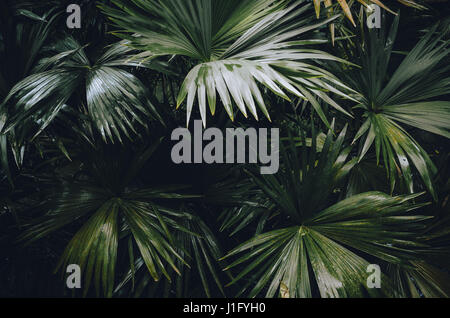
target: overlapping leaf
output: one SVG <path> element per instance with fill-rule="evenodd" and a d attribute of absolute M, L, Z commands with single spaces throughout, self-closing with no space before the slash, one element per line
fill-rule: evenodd
<path fill-rule="evenodd" d="M 346 98 L 352 98 L 346 94 L 350 91 L 334 76 L 316 65 L 312 61 L 326 60 L 343 61 L 322 51 L 306 49 L 305 45 L 322 42 L 314 39 L 304 39 L 303 34 L 318 29 L 336 17 L 316 23 L 312 23 L 311 5 L 300 1 L 298 5 L 286 7 L 287 2 L 274 0 L 229 2 L 226 6 L 220 0 L 189 0 L 185 1 L 114 1 L 119 9 L 102 6 L 104 10 L 123 31 L 117 34 L 129 40 L 133 47 L 144 51 L 136 57 L 149 58 L 161 55 L 180 55 L 190 57 L 197 64 L 188 73 L 180 89 L 177 101 L 178 107 L 187 98 L 187 121 L 189 122 L 196 96 L 204 126 L 206 123 L 207 105 L 214 115 L 218 95 L 230 118 L 234 120 L 233 104 L 247 117 L 247 110 L 258 120 L 256 107 L 260 108 L 265 116 L 270 119 L 259 84 L 263 85 L 276 94 L 289 100 L 287 93 L 310 101 L 323 120 L 329 124 L 316 98 L 322 99 L 345 114 L 350 115 L 324 92 L 331 91 Z"/>
<path fill-rule="evenodd" d="M 151 277 L 156 281 L 165 276 L 170 282 L 171 272 L 180 273 L 181 266 L 185 266 L 188 255 L 181 256 L 180 242 L 173 239 L 180 230 L 188 238 L 198 235 L 182 225 L 193 216 L 178 211 L 169 205 L 162 204 L 162 200 L 184 200 L 198 196 L 185 194 L 176 192 L 186 188 L 179 186 L 166 186 L 126 190 L 155 149 L 158 143 L 133 158 L 129 166 L 123 166 L 119 175 L 110 175 L 119 162 L 124 165 L 124 158 L 116 158 L 117 161 L 106 160 L 100 150 L 93 154 L 94 161 L 87 163 L 83 173 L 90 176 L 87 180 L 72 180 L 52 185 L 49 189 L 45 201 L 35 208 L 46 213 L 41 217 L 36 218 L 29 224 L 20 239 L 28 243 L 36 241 L 68 226 L 81 223 L 82 225 L 68 244 L 57 268 L 64 269 L 67 264 L 78 264 L 83 272 L 84 282 L 84 295 L 88 294 L 92 281 L 98 295 L 111 296 L 114 290 L 117 274 L 115 270 L 117 259 L 119 242 L 128 237 L 134 242 Z M 212 257 L 218 257 L 216 247 L 212 244 L 208 249 L 203 245 L 203 251 L 213 251 Z M 207 244 L 193 238 L 191 244 Z M 211 254 L 207 259 L 211 261 Z M 194 247 L 198 254 L 199 249 Z"/>
<path fill-rule="evenodd" d="M 304 142 L 299 151 L 291 139 L 289 147 L 281 146 L 282 166 L 278 175 L 267 175 L 251 174 L 256 185 L 264 193 L 259 196 L 254 196 L 252 201 L 265 204 L 267 209 L 278 213 L 277 220 L 283 224 L 292 226 L 283 227 L 257 235 L 229 252 L 225 259 L 241 255 L 227 267 L 241 269 L 230 284 L 247 279 L 240 293 L 253 297 L 259 295 L 289 297 L 312 297 L 317 289 L 321 297 L 335 297 L 396 296 L 397 292 L 388 277 L 382 276 L 383 286 L 380 290 L 367 288 L 367 268 L 369 264 L 364 255 L 370 255 L 384 262 L 402 265 L 408 265 L 411 260 L 420 259 L 419 255 L 425 245 L 416 239 L 414 233 L 424 229 L 424 222 L 430 217 L 414 214 L 410 212 L 424 205 L 413 202 L 418 195 L 392 197 L 380 192 L 366 192 L 338 201 L 332 199 L 340 183 L 356 163 L 356 158 L 348 160 L 350 148 L 344 146 L 346 130 L 344 128 L 335 141 L 330 131 L 319 154 L 315 144 L 316 136 L 313 130 L 312 146 L 308 148 Z M 255 206 L 247 206 L 247 214 L 262 208 Z M 266 197 L 271 202 L 265 203 Z"/>
<path fill-rule="evenodd" d="M 139 65 L 129 56 L 130 50 L 121 43 L 113 45 L 92 65 L 82 48 L 73 38 L 69 37 L 59 42 L 51 49 L 56 55 L 42 59 L 34 70 L 34 74 L 27 77 L 12 88 L 5 100 L 1 110 L 7 117 L 2 131 L 6 132 L 17 129 L 19 141 L 26 140 L 37 135 L 48 126 L 70 98 L 81 96 L 77 103 L 86 104 L 89 114 L 104 140 L 122 140 L 123 134 L 131 139 L 131 134 L 136 132 L 138 126 L 147 127 L 147 118 L 160 118 L 154 107 L 147 98 L 146 89 L 143 84 L 136 76 L 120 67 L 127 66 L 133 67 Z M 151 67 L 149 63 L 141 63 L 142 66 Z"/>
<path fill-rule="evenodd" d="M 446 25 L 435 25 L 417 44 L 406 56 L 392 74 L 390 70 L 390 60 L 395 39 L 399 20 L 397 16 L 393 23 L 389 35 L 385 37 L 383 31 L 378 36 L 375 31 L 370 31 L 369 38 L 361 54 L 362 69 L 354 72 L 343 73 L 348 83 L 360 93 L 358 108 L 362 108 L 364 120 L 353 141 L 365 136 L 361 141 L 360 158 L 364 157 L 374 143 L 378 162 L 382 159 L 390 178 L 391 190 L 394 191 L 396 175 L 402 175 L 408 189 L 412 194 L 414 190 L 411 165 L 415 167 L 422 179 L 426 187 L 436 200 L 436 195 L 432 181 L 437 170 L 427 154 L 408 131 L 411 127 L 420 129 L 450 138 L 450 102 L 443 100 L 436 100 L 450 93 L 449 41 L 445 37 Z"/>
<path fill-rule="evenodd" d="M 343 0 L 337 0 L 338 4 L 345 15 L 351 22 L 355 26 L 356 26 L 351 10 L 350 2 Z M 363 6 L 367 7 L 372 4 L 378 5 L 379 6 L 393 14 L 396 14 L 392 10 L 381 1 L 377 0 L 358 0 Z M 400 3 L 406 6 L 411 7 L 422 10 L 427 8 L 422 5 L 414 1 L 410 0 L 396 0 Z M 320 15 L 321 5 L 322 0 L 313 0 L 314 5 L 317 17 L 321 16 Z M 333 4 L 333 0 L 325 0 L 324 3 L 325 7 L 328 8 Z"/>

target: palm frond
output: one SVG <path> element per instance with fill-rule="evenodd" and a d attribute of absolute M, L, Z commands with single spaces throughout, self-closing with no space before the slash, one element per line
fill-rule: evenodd
<path fill-rule="evenodd" d="M 348 160 L 349 148 L 344 146 L 346 130 L 345 127 L 335 141 L 331 129 L 319 154 L 316 145 L 308 148 L 304 142 L 300 150 L 295 147 L 291 137 L 288 146 L 281 147 L 282 163 L 281 171 L 275 176 L 250 173 L 256 185 L 263 193 L 260 200 L 266 197 L 270 200 L 266 207 L 279 212 L 278 218 L 285 217 L 284 227 L 257 235 L 229 252 L 225 259 L 240 254 L 227 268 L 240 267 L 240 271 L 230 284 L 240 281 L 245 277 L 250 278 L 241 291 L 252 298 L 264 292 L 267 297 L 279 295 L 293 297 L 311 297 L 314 290 L 318 289 L 321 297 L 395 296 L 396 292 L 387 276 L 382 278 L 383 290 L 369 289 L 366 282 L 368 276 L 366 272 L 369 262 L 362 255 L 370 255 L 380 260 L 394 264 L 409 264 L 425 245 L 414 237 L 413 233 L 424 229 L 424 223 L 429 217 L 410 213 L 423 205 L 413 201 L 418 195 L 392 197 L 380 192 L 367 192 L 355 195 L 339 201 L 331 200 L 340 183 L 356 164 L 356 158 Z M 247 207 L 250 212 L 257 207 Z M 314 130 L 312 140 L 316 140 Z"/>
<path fill-rule="evenodd" d="M 112 296 L 116 274 L 115 269 L 120 241 L 130 237 L 135 243 L 151 277 L 156 281 L 160 279 L 162 275 L 171 280 L 168 267 L 179 275 L 181 266 L 187 265 L 185 258 L 181 257 L 178 249 L 179 243 L 173 239 L 174 233 L 180 231 L 195 235 L 192 231 L 183 226 L 183 220 L 191 216 L 180 212 L 168 205 L 162 203 L 166 200 L 184 200 L 199 196 L 179 193 L 185 186 L 171 186 L 147 188 L 136 190 L 125 190 L 133 178 L 139 173 L 141 165 L 145 163 L 155 150 L 158 143 L 136 156 L 127 169 L 122 169 L 121 177 L 107 175 L 117 163 L 109 162 L 98 153 L 94 155 L 95 161 L 87 165 L 88 170 L 84 173 L 91 176 L 88 180 L 71 180 L 63 181 L 49 188 L 47 200 L 36 209 L 45 213 L 42 217 L 36 218 L 29 224 L 21 240 L 29 244 L 73 224 L 82 224 L 65 249 L 57 269 L 64 269 L 67 264 L 78 264 L 85 275 L 84 294 L 87 294 L 93 280 L 97 295 Z M 181 262 L 177 266 L 176 259 Z"/>
<path fill-rule="evenodd" d="M 230 118 L 234 119 L 233 101 L 244 116 L 248 117 L 247 110 L 258 120 L 257 106 L 268 119 L 271 119 L 258 84 L 262 84 L 271 91 L 285 99 L 290 100 L 286 92 L 300 98 L 308 99 L 324 121 L 329 124 L 315 98 L 324 99 L 344 114 L 351 115 L 323 92 L 330 91 L 349 99 L 348 90 L 336 77 L 310 61 L 344 61 L 322 51 L 303 48 L 309 43 L 314 43 L 314 39 L 305 39 L 304 34 L 317 30 L 331 21 L 336 17 L 312 24 L 311 5 L 302 2 L 298 5 L 286 7 L 286 1 L 243 1 L 234 7 L 230 3 L 227 10 L 221 10 L 224 4 L 216 0 L 190 1 L 116 1 L 117 8 L 101 7 L 122 30 L 116 34 L 128 40 L 134 48 L 143 51 L 136 57 L 151 58 L 162 55 L 179 55 L 191 58 L 196 65 L 189 71 L 181 87 L 176 103 L 179 107 L 187 97 L 187 122 L 189 122 L 195 99 L 197 97 L 201 117 L 205 126 L 208 104 L 211 114 L 215 113 L 218 94 L 223 105 Z"/>
<path fill-rule="evenodd" d="M 351 2 L 346 0 L 336 0 L 344 14 L 354 26 L 356 26 L 351 9 Z M 383 1 L 375 0 L 358 0 L 359 3 L 364 6 L 367 7 L 372 4 L 377 5 L 389 12 L 393 14 L 397 14 L 390 9 L 387 5 L 385 5 Z M 398 0 L 396 1 L 406 6 L 421 10 L 427 9 L 426 7 L 415 1 L 409 0 Z M 320 17 L 321 3 L 322 1 L 318 0 L 313 0 L 314 5 L 317 17 Z M 332 4 L 332 0 L 324 1 L 325 8 L 329 8 Z"/>
<path fill-rule="evenodd" d="M 87 105 L 87 110 L 96 127 L 105 141 L 122 140 L 123 134 L 131 139 L 131 134 L 136 132 L 136 126 L 147 127 L 147 118 L 161 119 L 155 108 L 148 99 L 146 87 L 137 77 L 130 72 L 119 67 L 138 65 L 130 59 L 129 48 L 123 47 L 126 43 L 120 43 L 112 46 L 92 65 L 83 48 L 74 39 L 69 37 L 53 45 L 53 50 L 56 54 L 54 56 L 42 59 L 34 69 L 34 73 L 15 85 L 11 90 L 5 100 L 2 110 L 6 115 L 3 131 L 7 132 L 15 128 L 19 133 L 19 141 L 28 138 L 34 138 L 42 132 L 53 120 L 60 111 L 62 106 L 68 103 L 69 99 L 79 94 L 78 90 L 82 89 L 80 103 Z M 150 63 L 141 63 L 145 67 L 151 67 Z"/>
<path fill-rule="evenodd" d="M 424 149 L 420 146 L 407 129 L 411 127 L 420 129 L 446 137 L 450 137 L 450 102 L 435 100 L 450 93 L 448 56 L 450 52 L 448 48 L 449 42 L 445 37 L 445 33 L 437 34 L 438 25 L 434 26 L 416 45 L 406 56 L 394 72 L 390 73 L 389 68 L 393 45 L 395 40 L 399 18 L 397 16 L 391 27 L 390 33 L 386 38 L 382 32 L 378 37 L 375 31 L 370 31 L 368 44 L 362 53 L 361 62 L 363 68 L 357 71 L 344 74 L 351 86 L 360 93 L 358 108 L 363 110 L 364 123 L 354 138 L 354 142 L 365 135 L 361 143 L 360 158 L 363 158 L 374 143 L 378 162 L 382 156 L 387 172 L 390 177 L 391 192 L 395 185 L 395 176 L 401 174 L 408 189 L 412 194 L 414 190 L 412 175 L 412 165 L 417 170 L 429 192 L 436 200 L 436 195 L 432 180 L 436 170 L 435 166 Z"/>

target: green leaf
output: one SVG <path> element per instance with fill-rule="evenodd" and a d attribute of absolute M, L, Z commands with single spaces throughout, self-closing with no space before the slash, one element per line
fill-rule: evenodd
<path fill-rule="evenodd" d="M 337 16 L 315 23 L 310 23 L 311 4 L 300 2 L 296 5 L 286 6 L 287 2 L 283 1 L 266 0 L 232 1 L 226 5 L 217 0 L 187 1 L 181 2 L 170 0 L 163 3 L 159 1 L 115 1 L 115 7 L 101 5 L 102 9 L 122 31 L 115 34 L 128 40 L 133 48 L 142 51 L 141 56 L 179 55 L 191 58 L 195 65 L 188 73 L 180 89 L 177 99 L 178 108 L 187 97 L 186 111 L 188 124 L 197 97 L 203 125 L 206 126 L 206 101 L 212 114 L 216 111 L 216 91 L 229 117 L 234 121 L 234 104 L 246 118 L 248 111 L 258 120 L 256 104 L 270 121 L 270 117 L 258 84 L 261 84 L 280 97 L 290 101 L 288 93 L 301 98 L 307 97 L 327 124 L 327 119 L 317 106 L 314 95 L 324 100 L 340 111 L 351 115 L 322 91 L 332 91 L 350 100 L 348 89 L 336 77 L 315 65 L 313 61 L 328 60 L 341 62 L 345 61 L 322 51 L 300 48 L 307 43 L 299 41 L 299 37 L 311 31 L 317 30 L 338 17 Z M 295 83 L 302 79 L 315 77 L 303 91 L 299 90 Z"/>

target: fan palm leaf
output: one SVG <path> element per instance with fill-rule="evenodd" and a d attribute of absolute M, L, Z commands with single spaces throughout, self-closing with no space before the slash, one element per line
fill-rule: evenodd
<path fill-rule="evenodd" d="M 132 47 L 143 51 L 135 57 L 146 60 L 159 56 L 182 56 L 190 58 L 193 65 L 181 86 L 177 100 L 179 107 L 187 97 L 187 124 L 190 118 L 196 96 L 198 103 L 201 117 L 205 126 L 208 104 L 211 114 L 215 113 L 218 96 L 230 118 L 234 120 L 233 102 L 246 118 L 249 112 L 258 120 L 257 107 L 261 110 L 266 117 L 270 117 L 258 84 L 262 84 L 274 93 L 289 101 L 288 93 L 301 98 L 308 99 L 324 121 L 328 122 L 316 98 L 326 100 L 334 107 L 348 115 L 351 115 L 324 93 L 331 91 L 349 99 L 348 89 L 334 76 L 310 61 L 343 61 L 322 51 L 304 48 L 307 44 L 327 42 L 316 38 L 305 38 L 304 34 L 318 29 L 336 17 L 312 24 L 311 5 L 300 1 L 295 6 L 288 6 L 286 1 L 267 0 L 261 1 L 252 0 L 223 2 L 218 0 L 160 1 L 114 1 L 117 8 L 102 6 L 103 10 L 122 31 L 115 33 L 129 41 Z"/>
<path fill-rule="evenodd" d="M 135 254 L 132 243 L 129 244 L 130 265 L 130 269 L 115 289 L 115 295 L 122 292 L 131 291 L 135 298 L 141 295 L 145 289 L 150 290 L 155 289 L 155 296 L 161 295 L 161 291 L 174 290 L 176 297 L 186 297 L 193 294 L 189 287 L 192 283 L 192 279 L 199 278 L 203 287 L 204 293 L 208 298 L 214 296 L 212 284 L 216 285 L 219 293 L 224 297 L 225 293 L 219 274 L 219 268 L 217 260 L 223 255 L 218 242 L 208 226 L 194 213 L 190 212 L 186 212 L 186 217 L 182 219 L 178 220 L 183 227 L 190 232 L 184 231 L 178 231 L 174 233 L 173 239 L 177 243 L 175 249 L 182 258 L 175 260 L 176 265 L 180 272 L 172 281 L 167 280 L 156 282 L 150 279 L 150 273 L 144 269 L 145 263 L 141 257 L 134 257 Z M 182 259 L 187 259 L 192 266 L 188 268 L 183 262 Z M 169 273 L 173 272 L 173 269 L 169 269 Z"/>
<path fill-rule="evenodd" d="M 145 86 L 137 77 L 122 67 L 135 67 L 139 64 L 129 59 L 131 50 L 122 43 L 113 44 L 95 63 L 91 63 L 82 46 L 72 37 L 68 37 L 53 45 L 54 56 L 43 58 L 33 70 L 33 74 L 21 81 L 12 88 L 5 100 L 1 110 L 4 115 L 3 132 L 8 132 L 15 128 L 19 142 L 36 137 L 50 124 L 61 109 L 70 99 L 79 94 L 81 88 L 81 98 L 78 102 L 87 105 L 87 111 L 104 140 L 114 141 L 116 139 L 122 142 L 123 134 L 131 139 L 131 133 L 136 133 L 136 126 L 142 126 L 147 127 L 146 117 L 160 119 L 156 110 L 147 98 Z M 141 66 L 152 67 L 150 62 Z"/>
<path fill-rule="evenodd" d="M 334 140 L 330 131 L 319 156 L 315 145 L 308 150 L 302 145 L 303 151 L 298 151 L 293 144 L 281 151 L 284 164 L 279 174 L 270 176 L 250 172 L 255 183 L 269 200 L 281 216 L 286 217 L 286 226 L 257 235 L 229 252 L 225 258 L 240 256 L 231 263 L 227 268 L 240 266 L 241 270 L 231 282 L 233 284 L 249 275 L 249 280 L 240 291 L 251 297 L 257 296 L 264 292 L 265 296 L 298 297 L 311 297 L 316 289 L 322 297 L 335 297 L 394 296 L 398 295 L 388 276 L 382 276 L 383 287 L 379 289 L 370 289 L 367 284 L 367 268 L 370 263 L 362 255 L 370 255 L 381 261 L 408 266 L 411 260 L 418 259 L 419 251 L 425 245 L 415 239 L 413 233 L 424 228 L 424 223 L 429 217 L 410 213 L 424 205 L 413 202 L 418 195 L 392 197 L 380 192 L 367 192 L 355 195 L 334 203 L 330 199 L 341 181 L 346 177 L 356 163 L 356 157 L 348 161 L 349 148 L 343 146 L 346 129 Z"/>
<path fill-rule="evenodd" d="M 98 295 L 111 297 L 114 291 L 119 243 L 127 238 L 132 239 L 151 277 L 157 282 L 163 275 L 171 281 L 170 271 L 180 274 L 180 266 L 187 265 L 186 254 L 183 258 L 173 235 L 179 231 L 188 233 L 187 237 L 198 235 L 183 226 L 187 219 L 193 219 L 192 215 L 182 212 L 168 204 L 167 201 L 187 200 L 199 196 L 180 193 L 186 186 L 175 185 L 148 187 L 136 187 L 132 182 L 142 167 L 154 152 L 160 142 L 155 142 L 151 147 L 135 156 L 126 169 L 122 169 L 120 176 L 110 174 L 118 165 L 126 163 L 127 155 L 116 162 L 107 161 L 99 148 L 93 156 L 93 163 L 86 162 L 86 170 L 78 172 L 90 177 L 79 180 L 62 180 L 58 184 L 51 186 L 46 200 L 37 209 L 46 213 L 41 217 L 35 218 L 21 237 L 21 240 L 29 244 L 69 225 L 78 224 L 82 225 L 67 245 L 56 269 L 64 269 L 69 264 L 78 264 L 83 272 L 84 282 L 84 296 L 88 293 L 92 281 Z"/>
<path fill-rule="evenodd" d="M 378 35 L 372 29 L 362 54 L 361 61 L 362 69 L 353 72 L 343 73 L 349 85 L 359 92 L 359 104 L 355 107 L 362 109 L 363 122 L 354 139 L 354 143 L 361 137 L 360 159 L 364 157 L 374 143 L 378 162 L 382 158 L 390 178 L 391 192 L 395 185 L 395 175 L 401 174 L 409 192 L 414 193 L 412 173 L 412 166 L 415 167 L 427 189 L 436 200 L 436 195 L 433 184 L 433 177 L 436 172 L 435 166 L 426 152 L 413 137 L 407 128 L 412 127 L 450 138 L 450 102 L 438 99 L 450 94 L 449 67 L 449 42 L 445 37 L 445 25 L 439 30 L 439 25 L 435 25 L 416 45 L 404 58 L 398 67 L 391 73 L 391 65 L 390 61 L 395 40 L 399 18 L 395 17 L 389 35 L 385 38 L 383 31 Z"/>
<path fill-rule="evenodd" d="M 30 74 L 34 65 L 37 62 L 38 56 L 50 33 L 54 22 L 58 15 L 52 9 L 41 17 L 21 7 L 20 4 L 14 4 L 3 1 L 0 5 L 0 102 L 0 128 L 4 125 L 7 117 L 2 113 L 2 109 L 1 105 L 12 87 L 18 82 Z M 19 144 L 15 142 L 15 137 L 13 131 L 8 135 L 0 133 L 0 162 L 8 177 L 9 182 L 13 185 L 13 174 L 10 167 L 10 162 L 11 158 L 9 148 L 11 150 L 17 165 L 20 165 L 23 159 L 23 148 Z M 26 17 L 26 19 L 18 19 L 21 17 Z"/>

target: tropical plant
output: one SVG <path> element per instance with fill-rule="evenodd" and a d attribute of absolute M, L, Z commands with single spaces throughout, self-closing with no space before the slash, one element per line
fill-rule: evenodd
<path fill-rule="evenodd" d="M 65 7 L 73 1 L 5 1 L 0 2 L 0 287 L 0 296 L 162 297 L 450 297 L 449 201 L 450 115 L 449 9 L 445 4 L 427 3 L 428 11 L 418 11 L 422 3 L 407 1 L 357 1 L 365 6 L 374 2 L 399 14 L 382 14 L 382 28 L 368 30 L 364 22 L 353 28 L 355 2 L 326 0 L 324 13 L 318 0 L 81 0 L 82 29 L 67 29 Z M 279 169 L 275 175 L 261 175 L 257 164 L 174 164 L 171 159 L 172 130 L 188 124 L 191 117 L 223 131 L 229 128 L 279 128 L 280 135 Z M 83 290 L 69 290 L 64 282 L 68 264 L 80 265 Z M 367 282 L 369 265 L 380 266 L 382 288 L 370 288 Z M 327 27 L 333 30 L 329 41 Z M 258 120 L 261 111 L 267 119 Z"/>
<path fill-rule="evenodd" d="M 141 81 L 131 73 L 119 68 L 124 66 L 135 67 L 137 63 L 129 60 L 129 49 L 122 43 L 113 44 L 95 63 L 91 63 L 83 49 L 74 38 L 68 37 L 57 43 L 51 49 L 55 55 L 41 59 L 32 74 L 13 87 L 4 102 L 4 111 L 6 119 L 3 129 L 6 133 L 17 126 L 19 142 L 28 137 L 32 139 L 44 130 L 66 104 L 71 97 L 80 94 L 79 89 L 83 89 L 82 94 L 78 101 L 81 105 L 85 105 L 88 113 L 104 140 L 114 141 L 115 137 L 121 142 L 123 134 L 130 138 L 130 132 L 136 132 L 135 125 L 141 125 L 146 126 L 145 118 L 151 116 L 159 118 L 155 109 L 146 97 L 145 88 Z M 127 93 L 133 90 L 133 94 Z"/>
<path fill-rule="evenodd" d="M 433 197 L 437 199 L 432 180 L 437 171 L 428 154 L 401 124 L 407 125 L 449 138 L 450 134 L 450 101 L 436 99 L 446 97 L 450 93 L 449 76 L 449 41 L 445 38 L 448 31 L 448 25 L 444 25 L 441 33 L 438 25 L 433 26 L 428 32 L 403 59 L 398 67 L 393 70 L 391 56 L 399 21 L 397 16 L 392 25 L 389 33 L 386 37 L 384 32 L 370 32 L 366 45 L 361 48 L 360 69 L 352 71 L 347 70 L 342 75 L 346 82 L 359 93 L 358 104 L 353 108 L 362 110 L 363 123 L 354 138 L 354 142 L 365 136 L 360 148 L 360 160 L 364 157 L 371 146 L 375 144 L 377 164 L 382 156 L 390 181 L 391 192 L 394 190 L 396 175 L 402 174 L 402 179 L 410 193 L 414 192 L 411 164 L 416 168 L 424 184 Z"/>
<path fill-rule="evenodd" d="M 174 273 L 180 274 L 183 266 L 189 266 L 187 262 L 193 259 L 200 272 L 207 294 L 209 293 L 205 275 L 209 272 L 214 274 L 218 283 L 216 271 L 211 263 L 222 255 L 216 242 L 207 226 L 193 213 L 171 202 L 192 199 L 200 196 L 184 193 L 187 187 L 182 185 L 156 185 L 152 187 L 139 187 L 139 175 L 142 169 L 159 145 L 159 140 L 143 151 L 138 151 L 135 156 L 99 144 L 91 154 L 83 152 L 82 162 L 67 167 L 61 167 L 58 177 L 47 182 L 44 175 L 42 184 L 46 183 L 43 202 L 33 208 L 34 212 L 41 211 L 45 212 L 41 217 L 35 218 L 20 239 L 29 244 L 73 224 L 82 224 L 67 245 L 57 268 L 65 268 L 69 264 L 80 264 L 85 278 L 84 296 L 89 292 L 91 281 L 93 281 L 97 295 L 112 296 L 117 276 L 115 269 L 120 248 L 124 248 L 129 255 L 130 271 L 121 285 L 134 278 L 135 272 L 144 264 L 150 276 L 157 282 L 163 275 L 170 281 Z M 118 169 L 123 172 L 119 174 L 108 173 Z M 77 163 L 79 157 L 75 154 L 73 161 Z M 88 143 L 86 151 L 93 151 Z"/>
<path fill-rule="evenodd" d="M 23 8 L 17 4 L 11 5 L 7 2 L 1 2 L 0 7 L 1 14 L 0 19 L 0 103 L 2 103 L 7 96 L 11 88 L 18 82 L 30 74 L 33 66 L 38 59 L 38 55 L 51 31 L 52 25 L 57 16 L 52 9 L 41 17 Z M 12 180 L 12 173 L 10 167 L 10 156 L 8 156 L 8 147 L 12 150 L 13 156 L 17 165 L 21 165 L 23 158 L 23 149 L 20 144 L 15 142 L 14 134 L 12 131 L 10 135 L 0 134 L 0 163 L 7 175 L 10 183 Z M 5 117 L 0 106 L 0 128 L 4 125 Z"/>
<path fill-rule="evenodd" d="M 232 1 L 226 3 L 220 0 L 188 1 L 114 1 L 117 8 L 102 6 L 103 9 L 122 30 L 115 33 L 128 40 L 132 47 L 142 51 L 135 57 L 144 60 L 160 56 L 184 56 L 190 58 L 194 66 L 188 73 L 180 89 L 177 100 L 177 107 L 187 98 L 187 121 L 189 121 L 195 99 L 197 95 L 200 114 L 205 126 L 207 103 L 213 116 L 216 108 L 216 91 L 230 118 L 234 120 L 233 101 L 246 118 L 248 110 L 258 120 L 256 103 L 269 120 L 270 116 L 257 83 L 262 84 L 276 94 L 290 101 L 285 91 L 298 97 L 308 99 L 324 121 L 328 122 L 316 98 L 320 98 L 347 115 L 351 115 L 322 91 L 329 90 L 347 98 L 346 89 L 335 76 L 309 61 L 332 60 L 345 62 L 323 51 L 306 48 L 304 45 L 327 42 L 313 37 L 305 38 L 304 34 L 319 28 L 335 18 L 331 18 L 318 23 L 312 23 L 310 11 L 311 5 L 299 0 L 291 6 L 285 1 L 264 0 Z"/>
<path fill-rule="evenodd" d="M 337 0 L 340 7 L 345 15 L 351 22 L 355 26 L 356 26 L 351 10 L 351 5 L 345 0 Z M 381 1 L 377 0 L 358 0 L 364 7 L 368 7 L 369 5 L 374 4 L 379 6 L 393 14 L 397 14 L 393 11 Z M 406 6 L 412 7 L 418 9 L 424 10 L 426 7 L 414 1 L 410 0 L 398 0 L 396 1 Z M 316 13 L 317 17 L 321 16 L 320 15 L 321 5 L 322 0 L 313 0 Z M 324 0 L 324 7 L 333 12 L 332 5 L 333 7 L 333 0 Z"/>
<path fill-rule="evenodd" d="M 370 263 L 362 255 L 368 255 L 393 264 L 405 266 L 417 257 L 417 252 L 424 246 L 410 234 L 423 228 L 422 222 L 429 217 L 410 213 L 424 204 L 414 203 L 416 195 L 391 197 L 380 192 L 366 192 L 341 200 L 333 199 L 333 192 L 339 189 L 339 185 L 356 163 L 357 158 L 347 159 L 351 148 L 343 145 L 346 132 L 345 127 L 335 141 L 330 131 L 319 155 L 315 142 L 311 147 L 302 144 L 301 149 L 296 149 L 291 140 L 290 145 L 282 147 L 284 162 L 281 172 L 274 176 L 249 172 L 257 187 L 262 190 L 262 199 L 267 198 L 266 208 L 273 214 L 279 214 L 278 221 L 282 218 L 286 219 L 273 229 L 255 236 L 232 250 L 225 258 L 244 253 L 227 267 L 232 268 L 248 261 L 248 266 L 242 268 L 230 284 L 234 284 L 247 275 L 251 276 L 240 291 L 246 296 L 253 297 L 263 292 L 268 297 L 279 295 L 283 297 L 312 297 L 317 289 L 322 297 L 361 297 L 367 295 L 375 296 L 381 291 L 367 288 L 365 270 Z M 383 279 L 384 287 L 382 293 L 386 296 L 395 296 L 396 292 L 387 277 Z M 317 139 L 313 131 L 312 140 Z"/>

